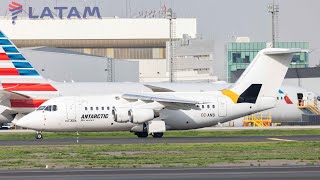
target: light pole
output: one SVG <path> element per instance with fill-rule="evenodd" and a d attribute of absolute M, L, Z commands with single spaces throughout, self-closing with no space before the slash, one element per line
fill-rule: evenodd
<path fill-rule="evenodd" d="M 169 19 L 169 32 L 170 30 L 169 34 L 170 48 L 170 69 L 169 67 L 170 75 L 170 82 L 172 83 L 174 80 L 174 55 L 173 40 L 174 36 L 173 38 L 173 19 L 176 19 L 176 17 L 171 8 L 169 8 L 166 13 L 166 18 Z"/>
<path fill-rule="evenodd" d="M 276 23 L 276 19 L 275 19 L 279 12 L 279 5 L 276 5 L 274 1 L 275 0 L 273 0 L 272 4 L 269 4 L 268 7 L 268 12 L 271 13 L 272 17 L 272 48 L 275 48 L 276 34 L 276 28 L 277 28 L 275 24 Z"/>

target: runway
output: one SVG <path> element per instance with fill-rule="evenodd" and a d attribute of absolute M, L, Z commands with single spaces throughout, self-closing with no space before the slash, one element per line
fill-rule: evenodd
<path fill-rule="evenodd" d="M 310 166 L 295 166 L 291 167 L 235 167 L 213 168 L 172 168 L 154 169 L 150 168 L 142 169 L 72 169 L 50 170 L 34 170 L 0 171 L 0 179 L 21 180 L 31 179 L 36 180 L 50 179 L 69 180 L 75 179 L 80 180 L 88 180 L 86 179 L 95 180 L 109 179 L 118 180 L 125 180 L 130 179 L 130 180 L 153 179 L 173 179 L 177 180 L 200 179 L 226 179 L 249 180 L 292 180 L 316 180 L 320 179 L 320 167 Z"/>
<path fill-rule="evenodd" d="M 241 142 L 245 143 L 246 142 L 282 142 L 305 141 L 320 141 L 320 135 L 301 135 L 299 136 L 248 136 L 226 137 L 174 137 L 152 138 L 153 137 L 145 138 L 138 138 L 134 136 L 131 138 L 79 138 L 59 139 L 25 140 L 0 140 L 0 146 L 6 146 L 29 145 L 60 145 L 83 144 L 146 144 L 169 143 L 222 143 Z"/>

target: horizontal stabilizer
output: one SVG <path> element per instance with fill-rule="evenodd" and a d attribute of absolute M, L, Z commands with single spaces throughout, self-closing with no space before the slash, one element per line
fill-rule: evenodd
<path fill-rule="evenodd" d="M 306 50 L 297 48 L 298 49 L 278 49 L 274 48 L 276 49 L 270 49 L 269 51 L 269 49 L 265 51 L 264 52 L 265 55 L 277 55 L 286 54 L 299 53 L 304 52 L 308 53 L 310 51 Z"/>

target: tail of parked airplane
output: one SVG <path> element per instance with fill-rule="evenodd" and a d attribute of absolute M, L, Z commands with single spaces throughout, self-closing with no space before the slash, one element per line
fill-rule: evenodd
<path fill-rule="evenodd" d="M 0 80 L 2 87 L 0 93 L 6 94 L 7 99 L 1 102 L 1 105 L 5 105 L 12 108 L 33 108 L 37 107 L 45 101 L 46 101 L 48 96 L 44 96 L 44 94 L 57 94 L 57 90 L 49 84 L 47 80 L 42 77 L 20 52 L 14 44 L 0 31 Z M 9 92 L 13 92 L 15 95 L 8 96 Z"/>
<path fill-rule="evenodd" d="M 294 53 L 298 53 L 303 51 L 300 49 L 290 49 L 272 48 L 268 48 L 260 51 L 254 59 L 253 61 L 243 73 L 236 83 L 228 89 L 221 92 L 231 98 L 234 103 L 255 103 L 258 97 L 276 97 L 278 91 L 283 81 L 288 69 L 288 67 L 293 57 Z"/>

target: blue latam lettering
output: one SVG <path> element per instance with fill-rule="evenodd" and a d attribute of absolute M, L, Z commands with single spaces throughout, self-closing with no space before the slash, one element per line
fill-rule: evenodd
<path fill-rule="evenodd" d="M 32 7 L 29 7 L 29 14 L 28 12 L 30 20 L 31 19 L 35 19 L 40 17 L 37 15 L 33 15 L 33 12 Z"/>
<path fill-rule="evenodd" d="M 101 18 L 101 16 L 100 11 L 98 7 L 92 7 L 94 8 L 89 7 L 85 7 L 84 10 L 82 18 L 79 11 L 76 7 L 71 7 L 68 13 L 67 18 L 76 18 L 80 19 L 83 18 L 87 18 L 90 16 L 96 16 L 97 18 Z M 49 7 L 44 7 L 40 16 L 35 14 L 34 15 L 33 7 L 29 7 L 29 17 L 30 19 L 47 18 L 54 18 L 54 14 Z M 63 19 L 63 15 L 65 10 L 68 10 L 68 7 L 54 7 L 54 10 L 58 11 L 56 16 L 61 19 Z"/>
<path fill-rule="evenodd" d="M 98 7 L 93 7 L 92 11 L 90 7 L 85 7 L 83 15 L 83 18 L 87 18 L 88 14 L 90 16 L 94 16 L 96 13 L 97 15 L 98 16 L 96 17 L 101 18 L 100 12 Z"/>
<path fill-rule="evenodd" d="M 54 18 L 52 13 L 49 7 L 44 7 L 44 8 L 41 15 L 40 14 L 40 18 L 49 17 L 53 19 Z"/>
<path fill-rule="evenodd" d="M 74 16 L 80 19 L 81 17 L 76 7 L 71 7 L 71 8 L 67 17 L 69 19 L 73 17 Z"/>

